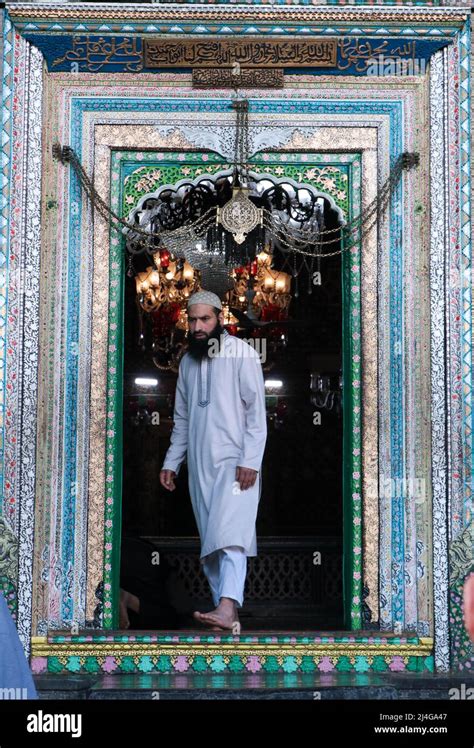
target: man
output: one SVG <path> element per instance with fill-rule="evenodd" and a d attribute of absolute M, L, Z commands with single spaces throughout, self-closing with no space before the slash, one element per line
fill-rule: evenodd
<path fill-rule="evenodd" d="M 201 540 L 200 560 L 211 589 L 215 609 L 208 613 L 194 612 L 194 619 L 213 630 L 239 629 L 237 608 L 242 607 L 248 556 L 257 556 L 256 519 L 261 490 L 260 470 L 267 436 L 264 379 L 259 357 L 254 348 L 225 330 L 221 301 L 215 293 L 200 291 L 191 296 L 188 302 L 189 348 L 180 363 L 175 399 L 174 424 L 170 445 L 160 475 L 160 483 L 170 491 L 175 489 L 174 480 L 187 453 L 190 497 Z"/>

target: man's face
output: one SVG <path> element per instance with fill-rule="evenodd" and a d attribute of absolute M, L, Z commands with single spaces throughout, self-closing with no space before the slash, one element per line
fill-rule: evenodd
<path fill-rule="evenodd" d="M 223 327 L 224 317 L 221 311 L 217 317 L 212 306 L 205 304 L 194 304 L 188 309 L 189 341 L 189 351 L 195 358 L 200 358 L 208 354 L 209 347 L 209 343 L 214 340 L 218 340 L 223 331 Z"/>

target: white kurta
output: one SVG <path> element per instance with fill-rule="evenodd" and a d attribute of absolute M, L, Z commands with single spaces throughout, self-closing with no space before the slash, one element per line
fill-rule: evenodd
<path fill-rule="evenodd" d="M 190 496 L 201 540 L 201 559 L 216 550 L 229 546 L 242 546 L 247 556 L 257 556 L 256 520 L 261 491 L 261 466 L 267 435 L 264 378 L 258 353 L 250 345 L 225 331 L 221 352 L 218 356 L 196 360 L 186 353 L 181 360 L 177 382 L 174 413 L 174 425 L 170 445 L 162 468 L 178 472 L 187 452 Z M 247 467 L 259 471 L 255 485 L 245 490 L 240 490 L 236 477 L 236 466 Z"/>

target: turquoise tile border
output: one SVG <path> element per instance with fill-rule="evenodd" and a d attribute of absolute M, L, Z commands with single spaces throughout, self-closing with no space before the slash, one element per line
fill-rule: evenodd
<path fill-rule="evenodd" d="M 464 417 L 462 426 L 464 443 L 466 451 L 466 461 L 469 457 L 469 468 L 466 474 L 466 482 L 472 490 L 472 452 L 471 448 L 472 432 L 471 387 L 470 376 L 466 376 L 468 372 L 472 370 L 471 325 L 470 321 L 471 305 L 471 289 L 468 280 L 470 276 L 470 251 L 469 238 L 467 234 L 469 203 L 469 174 L 466 166 L 469 154 L 469 115 L 466 99 L 469 89 L 469 33 L 466 28 L 463 33 L 463 38 L 459 39 L 461 56 L 460 65 L 460 79 L 462 88 L 460 94 L 461 120 L 460 124 L 461 146 L 462 151 L 460 168 L 461 184 L 461 200 L 462 220 L 460 237 L 464 261 L 463 275 L 465 282 L 462 288 L 463 304 L 462 312 L 464 328 L 463 333 L 463 397 Z M 6 123 L 3 130 L 2 151 L 2 166 L 9 163 L 9 148 L 8 111 L 5 111 Z M 10 72 L 4 67 L 3 90 L 4 98 L 8 104 L 11 99 L 7 90 L 10 79 Z M 470 515 L 470 496 L 465 494 L 465 519 Z M 454 36 L 458 33 L 454 24 L 450 29 L 445 29 L 448 36 Z M 372 27 L 372 33 L 379 34 L 381 29 L 377 27 Z M 402 34 L 408 30 L 401 27 L 394 32 Z M 435 34 L 439 31 L 433 27 L 428 32 Z M 287 25 L 286 30 L 291 34 L 291 29 Z M 265 27 L 265 32 L 269 33 L 269 27 Z M 470 417 L 465 420 L 467 411 Z M 369 27 L 365 26 L 364 34 Z M 355 33 L 353 28 L 350 33 Z M 6 190 L 1 190 L 4 195 Z M 468 439 L 470 443 L 466 446 Z"/>
<path fill-rule="evenodd" d="M 73 525 L 71 521 L 74 515 L 74 497 L 67 487 L 75 485 L 75 453 L 76 411 L 74 406 L 77 388 L 77 356 L 67 355 L 65 386 L 65 401 L 66 407 L 64 440 L 66 459 L 63 480 L 65 491 L 63 498 L 63 517 L 67 519 L 62 540 L 63 560 L 63 572 L 62 621 L 74 620 L 71 599 L 67 592 L 68 588 L 67 570 L 73 567 L 74 553 Z M 251 111 L 304 113 L 313 112 L 333 114 L 381 113 L 389 115 L 392 122 L 390 140 L 392 162 L 402 152 L 401 113 L 401 103 L 397 101 L 375 102 L 284 100 L 251 100 Z M 220 99 L 188 100 L 165 99 L 129 100 L 92 99 L 84 98 L 73 102 L 71 122 L 72 146 L 81 159 L 82 137 L 82 112 L 89 111 L 188 111 L 197 113 L 201 111 L 228 111 L 228 101 Z M 70 266 L 72 270 L 69 276 L 69 305 L 75 306 L 68 328 L 67 351 L 78 337 L 79 279 L 75 270 L 80 250 L 81 202 L 80 188 L 76 177 L 71 173 L 69 203 L 72 208 L 69 229 Z M 117 583 L 111 582 L 104 592 L 104 627 L 113 627 L 113 590 Z M 105 572 L 112 572 L 117 551 L 111 540 L 111 528 L 107 529 L 105 544 L 106 553 Z M 399 569 L 397 582 L 398 596 L 393 596 L 393 616 L 399 615 L 398 611 L 403 608 L 403 569 Z M 402 283 L 401 269 L 399 265 L 391 270 L 391 284 L 394 290 L 394 300 L 400 299 Z M 394 468 L 400 472 L 404 456 L 400 441 L 392 438 L 392 448 L 398 448 L 398 452 L 394 453 Z M 401 406 L 402 392 L 393 392 L 391 408 L 397 419 L 403 418 Z M 401 508 L 394 501 L 394 524 L 402 534 L 403 520 Z M 401 323 L 400 307 L 401 300 L 394 302 L 393 316 L 394 324 L 399 331 Z M 352 626 L 357 628 L 360 612 L 353 610 Z M 360 482 L 353 495 L 360 501 Z M 352 480 L 360 481 L 360 473 L 354 471 Z M 395 226 L 400 224 L 394 204 Z M 396 357 L 398 367 L 401 373 L 400 357 Z M 400 430 L 393 426 L 397 438 Z M 400 338 L 394 334 L 392 343 Z M 117 292 L 124 293 L 120 287 Z"/>
<path fill-rule="evenodd" d="M 345 339 L 352 342 L 345 346 L 344 367 L 345 376 L 344 461 L 344 546 L 352 549 L 345 557 L 344 579 L 345 617 L 347 628 L 360 628 L 362 619 L 362 502 L 352 497 L 361 496 L 361 388 L 353 384 L 361 381 L 360 288 L 360 247 L 343 255 L 342 274 Z M 110 277 L 111 281 L 109 316 L 109 350 L 116 352 L 109 354 L 107 392 L 114 393 L 107 403 L 106 450 L 107 475 L 105 488 L 106 496 L 106 520 L 110 520 L 110 526 L 106 534 L 106 554 L 104 560 L 104 580 L 107 593 L 104 597 L 104 626 L 117 628 L 118 581 L 115 550 L 120 541 L 119 510 L 116 503 L 121 504 L 122 446 L 122 426 L 121 411 L 116 404 L 122 401 L 123 382 L 121 375 L 123 360 L 121 337 L 124 323 L 122 306 L 123 290 L 121 283 L 124 276 L 124 237 L 118 243 L 113 231 L 111 235 Z M 334 165 L 346 171 L 348 177 L 349 209 L 349 220 L 360 212 L 361 176 L 360 154 L 314 154 L 308 153 L 305 160 L 299 161 L 299 166 L 306 170 L 319 165 Z M 130 173 L 130 151 L 123 152 L 113 149 L 111 156 L 111 207 L 118 214 L 123 201 L 124 177 Z M 254 157 L 251 162 L 270 171 L 278 165 L 292 167 L 300 158 L 298 154 L 269 154 Z M 155 164 L 164 172 L 162 164 L 168 160 L 175 161 L 168 153 L 162 161 L 158 161 L 155 153 L 141 154 L 135 165 L 142 166 L 148 162 Z M 159 182 L 166 184 L 169 180 L 168 173 L 161 173 Z M 303 179 L 316 187 L 318 181 Z M 197 154 L 193 154 L 190 162 L 194 162 Z M 107 500 L 113 500 L 113 504 L 108 504 Z"/>

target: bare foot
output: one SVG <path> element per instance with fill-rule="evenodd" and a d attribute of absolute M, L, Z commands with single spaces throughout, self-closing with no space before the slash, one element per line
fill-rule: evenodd
<path fill-rule="evenodd" d="M 218 631 L 229 630 L 233 631 L 237 624 L 240 632 L 240 623 L 237 612 L 237 607 L 234 601 L 229 598 L 222 598 L 216 609 L 207 613 L 202 613 L 196 610 L 192 616 L 203 625 L 212 630 Z"/>
<path fill-rule="evenodd" d="M 225 630 L 223 627 L 215 625 L 211 626 L 208 620 L 203 616 L 207 615 L 199 612 L 200 611 L 196 611 L 192 614 L 196 621 L 197 621 L 206 628 L 212 631 L 221 631 L 221 632 Z"/>

